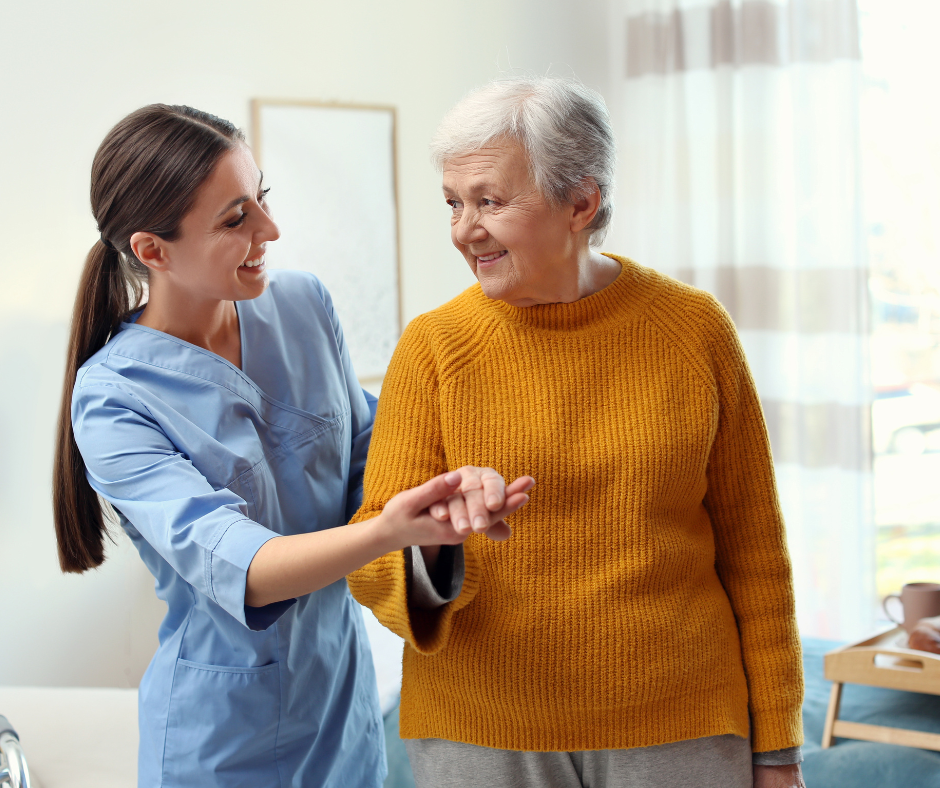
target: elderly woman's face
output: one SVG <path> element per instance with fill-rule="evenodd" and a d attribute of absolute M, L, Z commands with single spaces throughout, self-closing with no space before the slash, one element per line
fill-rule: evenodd
<path fill-rule="evenodd" d="M 487 148 L 448 160 L 443 167 L 443 193 L 452 210 L 452 241 L 468 262 L 487 296 L 518 306 L 558 301 L 558 282 L 570 274 L 572 255 L 576 257 L 579 238 L 571 229 L 571 210 L 549 206 L 532 182 L 524 149 L 515 144 L 506 144 Z"/>

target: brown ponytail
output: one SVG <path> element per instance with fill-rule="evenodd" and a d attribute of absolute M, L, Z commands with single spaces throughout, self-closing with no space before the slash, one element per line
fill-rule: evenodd
<path fill-rule="evenodd" d="M 116 332 L 122 320 L 143 303 L 148 271 L 136 258 L 130 247 L 130 236 L 137 231 L 151 232 L 169 241 L 178 238 L 180 224 L 193 205 L 199 187 L 209 177 L 220 157 L 245 139 L 242 133 L 227 121 L 185 106 L 150 105 L 132 113 L 111 130 L 97 151 L 92 168 L 91 203 L 101 236 L 87 255 L 73 310 L 64 383 L 57 428 L 53 477 L 53 509 L 61 570 L 78 573 L 100 565 L 105 560 L 106 513 L 111 510 L 98 496 L 87 480 L 85 463 L 76 444 L 71 421 L 71 402 L 77 372 Z"/>

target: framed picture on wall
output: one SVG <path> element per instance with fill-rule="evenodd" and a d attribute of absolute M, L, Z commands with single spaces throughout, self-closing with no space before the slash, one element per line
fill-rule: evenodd
<path fill-rule="evenodd" d="M 330 291 L 360 383 L 377 383 L 385 372 L 401 330 L 401 311 L 396 172 L 396 115 L 394 107 L 253 98 L 252 103 L 252 147 L 266 186 L 272 187 L 270 201 L 272 213 L 281 230 L 281 239 L 271 244 L 265 258 L 272 267 L 312 271 Z"/>

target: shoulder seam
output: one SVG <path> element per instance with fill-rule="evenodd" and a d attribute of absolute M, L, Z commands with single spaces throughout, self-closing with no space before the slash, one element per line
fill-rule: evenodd
<path fill-rule="evenodd" d="M 491 317 L 477 313 L 471 317 L 481 326 L 482 341 L 468 348 L 455 363 L 451 361 L 454 349 L 461 349 L 466 340 L 464 333 L 451 331 L 441 325 L 442 319 L 453 314 L 454 304 L 464 299 L 469 300 L 472 286 L 448 302 L 429 312 L 424 313 L 413 319 L 412 323 L 420 321 L 434 351 L 445 351 L 441 354 L 434 352 L 438 375 L 441 379 L 450 377 L 470 366 L 483 356 L 493 341 L 500 328 L 499 322 Z M 444 366 L 440 366 L 440 361 L 444 361 Z"/>
<path fill-rule="evenodd" d="M 659 313 L 659 307 L 666 294 L 661 292 L 650 301 L 643 313 L 647 318 L 669 342 L 670 346 L 676 350 L 696 372 L 698 377 L 712 390 L 716 390 L 716 383 L 711 369 L 705 364 L 700 356 L 687 347 L 673 327 Z M 705 299 L 718 303 L 711 295 L 704 291 L 697 291 L 702 293 Z M 703 346 L 708 346 L 708 341 L 702 341 Z"/>

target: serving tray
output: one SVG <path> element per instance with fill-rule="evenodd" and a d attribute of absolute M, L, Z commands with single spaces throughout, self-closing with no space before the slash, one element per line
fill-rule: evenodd
<path fill-rule="evenodd" d="M 832 746 L 834 737 L 838 737 L 902 745 L 940 751 L 940 735 L 907 729 L 850 722 L 838 719 L 843 683 L 862 684 L 899 690 L 940 695 L 940 655 L 907 648 L 907 634 L 902 627 L 895 626 L 860 642 L 842 647 L 826 654 L 824 658 L 824 677 L 833 682 L 822 741 L 823 749 Z"/>

